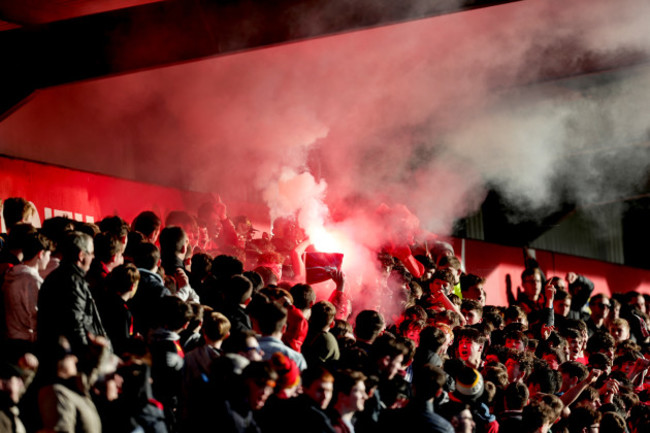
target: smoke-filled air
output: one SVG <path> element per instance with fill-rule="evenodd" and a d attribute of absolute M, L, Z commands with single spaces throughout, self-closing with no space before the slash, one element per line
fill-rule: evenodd
<path fill-rule="evenodd" d="M 568 2 L 531 0 L 277 46 L 174 66 L 40 91 L 32 100 L 0 124 L 0 151 L 71 167 L 194 190 L 219 193 L 225 202 L 264 201 L 269 214 L 250 216 L 253 221 L 267 221 L 293 214 L 320 250 L 344 252 L 343 268 L 351 282 L 371 284 L 376 271 L 360 269 L 382 244 L 407 241 L 424 233 L 449 234 L 454 221 L 478 210 L 489 188 L 495 188 L 518 209 L 533 214 L 569 198 L 583 205 L 631 193 L 647 178 L 649 159 L 628 156 L 622 149 L 647 146 L 650 127 L 650 69 L 644 65 L 650 48 L 650 3 L 645 0 L 575 0 Z M 620 63 L 636 65 L 595 76 L 571 77 L 591 68 L 600 72 Z"/>

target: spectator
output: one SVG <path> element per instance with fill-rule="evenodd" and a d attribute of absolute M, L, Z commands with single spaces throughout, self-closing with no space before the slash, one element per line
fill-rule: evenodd
<path fill-rule="evenodd" d="M 453 402 L 448 402 L 441 406 L 439 411 L 442 416 L 449 421 L 454 429 L 455 433 L 474 433 L 477 424 L 474 421 L 468 404 Z"/>
<path fill-rule="evenodd" d="M 128 306 L 128 302 L 136 292 L 140 278 L 140 274 L 135 265 L 131 264 L 121 265 L 113 269 L 106 279 L 107 292 L 104 303 L 100 307 L 99 311 L 108 336 L 112 344 L 116 354 L 121 355 L 127 349 L 129 340 L 135 337 L 135 333 L 133 316 Z"/>
<path fill-rule="evenodd" d="M 505 390 L 503 395 L 504 401 L 504 409 L 497 417 L 499 425 L 499 431 L 502 433 L 519 433 L 523 427 L 523 410 L 529 399 L 529 391 L 525 384 L 518 381 L 516 381 L 509 384 Z"/>
<path fill-rule="evenodd" d="M 134 317 L 134 324 L 135 332 L 140 334 L 147 339 L 150 331 L 155 325 L 155 312 L 154 307 L 165 294 L 166 290 L 162 278 L 158 273 L 160 262 L 160 253 L 157 247 L 153 243 L 143 242 L 136 249 L 134 259 L 134 263 L 137 267 L 140 275 L 140 281 L 138 285 L 138 289 L 133 297 L 128 301 L 128 305 Z"/>
<path fill-rule="evenodd" d="M 47 363 L 41 367 L 47 384 L 38 391 L 38 402 L 43 431 L 92 432 L 101 432 L 101 420 L 96 408 L 90 397 L 89 391 L 94 382 L 97 370 L 105 369 L 108 358 L 109 351 L 107 343 L 102 337 L 91 337 L 88 342 L 92 353 L 92 362 L 87 363 L 84 369 L 78 365 L 78 360 L 66 338 L 62 337 L 55 345 L 51 345 Z"/>
<path fill-rule="evenodd" d="M 180 331 L 188 327 L 191 314 L 191 307 L 180 299 L 175 297 L 168 296 L 161 299 L 156 306 L 158 314 L 158 327 L 151 333 L 149 344 L 151 359 L 154 397 L 161 402 L 164 408 L 166 420 L 169 428 L 173 431 L 177 426 L 179 398 L 181 394 L 182 376 L 185 354 L 180 343 Z"/>
<path fill-rule="evenodd" d="M 291 288 L 290 292 L 294 302 L 288 307 L 287 329 L 283 336 L 283 342 L 296 351 L 300 352 L 303 343 L 307 335 L 309 326 L 308 322 L 311 314 L 311 309 L 314 304 L 316 299 L 316 295 L 312 287 L 306 284 L 296 284 Z"/>
<path fill-rule="evenodd" d="M 313 364 L 331 366 L 340 359 L 340 353 L 338 343 L 336 339 L 329 331 L 334 321 L 336 310 L 333 304 L 327 301 L 320 301 L 312 307 L 311 315 L 309 321 L 309 331 L 302 352 L 309 366 Z"/>
<path fill-rule="evenodd" d="M 85 276 L 90 267 L 94 253 L 94 247 L 92 237 L 79 232 L 69 232 L 63 239 L 59 248 L 62 254 L 62 260 L 60 266 L 51 273 L 44 281 L 39 293 L 37 323 L 38 321 L 38 342 L 41 347 L 41 354 L 48 356 L 50 352 L 48 346 L 57 345 L 60 336 L 66 337 L 73 353 L 83 360 L 86 351 L 90 345 L 90 336 L 107 336 L 105 331 Z"/>
<path fill-rule="evenodd" d="M 273 302 L 271 302 L 260 306 L 256 319 L 259 325 L 259 329 L 261 336 L 259 340 L 260 348 L 264 351 L 263 359 L 268 360 L 275 352 L 280 352 L 287 356 L 295 362 L 301 371 L 308 367 L 304 357 L 301 353 L 295 351 L 283 343 L 281 339 L 283 333 L 286 328 L 287 310 L 283 307 Z"/>
<path fill-rule="evenodd" d="M 294 398 L 280 401 L 272 407 L 265 408 L 260 415 L 260 424 L 264 431 L 274 431 L 278 425 L 282 425 L 285 432 L 296 433 L 334 433 L 335 431 L 329 418 L 325 412 L 332 398 L 334 386 L 334 378 L 329 371 L 320 366 L 312 366 L 301 372 L 303 393 Z M 291 418 L 291 422 L 285 421 Z"/>
<path fill-rule="evenodd" d="M 144 240 L 153 244 L 157 242 L 161 230 L 162 222 L 159 216 L 152 211 L 143 211 L 136 216 L 132 223 L 131 228 L 134 231 L 140 232 L 144 236 Z"/>
<path fill-rule="evenodd" d="M 97 234 L 93 240 L 95 249 L 94 258 L 86 275 L 86 279 L 88 283 L 95 302 L 99 305 L 103 304 L 107 295 L 105 283 L 106 278 L 110 272 L 118 266 L 124 263 L 123 253 L 124 249 L 124 245 L 118 237 L 108 232 Z"/>
<path fill-rule="evenodd" d="M 4 315 L 6 322 L 6 338 L 12 340 L 20 340 L 35 344 L 37 333 L 37 310 L 38 294 L 43 281 L 39 273 L 47 268 L 50 259 L 51 249 L 51 243 L 43 236 L 39 234 L 32 234 L 26 238 L 22 248 L 23 262 L 9 269 L 5 276 L 1 292 L 4 296 Z"/>
<path fill-rule="evenodd" d="M 199 297 L 195 290 L 190 286 L 188 272 L 185 266 L 185 261 L 190 245 L 190 240 L 186 233 L 181 227 L 172 226 L 163 228 L 160 237 L 161 263 L 167 277 L 171 277 L 168 281 L 167 287 L 171 295 L 179 297 L 183 301 L 200 303 Z"/>
<path fill-rule="evenodd" d="M 368 397 L 365 386 L 366 377 L 360 371 L 344 370 L 338 373 L 335 380 L 334 395 L 329 413 L 331 422 L 336 433 L 346 433 L 354 431 L 354 423 L 353 418 L 355 413 L 363 411 L 365 402 Z"/>

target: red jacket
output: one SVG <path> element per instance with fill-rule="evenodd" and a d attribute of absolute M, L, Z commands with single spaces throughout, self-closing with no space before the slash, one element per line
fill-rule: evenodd
<path fill-rule="evenodd" d="M 308 322 L 304 317 L 301 310 L 292 305 L 288 310 L 287 325 L 287 329 L 283 335 L 282 340 L 286 345 L 298 352 L 301 352 L 302 345 L 307 335 L 308 329 Z"/>

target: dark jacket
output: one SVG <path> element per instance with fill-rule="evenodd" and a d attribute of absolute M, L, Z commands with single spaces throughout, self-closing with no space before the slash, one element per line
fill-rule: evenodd
<path fill-rule="evenodd" d="M 156 328 L 150 335 L 150 340 L 149 345 L 151 356 L 151 376 L 153 380 L 153 386 L 152 386 L 154 398 L 163 404 L 167 421 L 170 426 L 175 426 L 177 421 L 176 416 L 176 411 L 178 407 L 182 383 L 182 371 L 184 364 L 184 354 L 179 342 L 180 338 L 178 334 L 164 328 Z"/>
<path fill-rule="evenodd" d="M 133 336 L 133 318 L 126 302 L 114 292 L 113 294 L 107 294 L 102 305 L 99 306 L 100 315 L 106 331 L 110 339 L 116 354 L 121 355 L 127 347 L 128 342 Z"/>
<path fill-rule="evenodd" d="M 190 278 L 190 272 L 185 268 L 184 263 L 180 258 L 175 255 L 171 256 L 167 256 L 161 257 L 161 265 L 164 270 L 166 275 L 172 277 L 175 273 L 178 268 L 182 269 Z"/>
<path fill-rule="evenodd" d="M 499 433 L 518 433 L 524 430 L 524 427 L 522 419 L 522 411 L 505 411 L 498 415 L 497 419 L 499 424 Z"/>
<path fill-rule="evenodd" d="M 335 433 L 328 416 L 311 398 L 304 394 L 286 400 L 276 399 L 269 399 L 263 409 L 256 415 L 258 423 L 264 432 L 271 431 L 281 425 L 283 433 Z"/>
<path fill-rule="evenodd" d="M 441 416 L 435 413 L 432 401 L 422 401 L 414 399 L 403 409 L 399 409 L 395 411 L 388 411 L 381 419 L 381 424 L 379 427 L 379 432 L 391 432 L 403 430 L 405 426 L 405 420 L 408 420 L 408 427 L 410 431 L 418 432 L 445 433 L 453 433 L 454 429 L 450 422 L 445 419 Z"/>
<path fill-rule="evenodd" d="M 123 379 L 123 384 L 120 396 L 117 400 L 100 404 L 96 404 L 102 420 L 102 431 L 116 433 L 131 433 L 138 431 L 145 433 L 168 433 L 163 410 L 161 404 L 153 398 L 150 380 L 150 370 L 148 364 L 131 364 L 120 368 L 118 372 Z"/>
<path fill-rule="evenodd" d="M 84 352 L 89 344 L 88 333 L 98 336 L 107 336 L 103 326 L 96 306 L 85 278 L 85 272 L 75 264 L 68 262 L 62 262 L 60 266 L 47 277 L 40 289 L 38 303 L 38 341 L 41 348 L 50 344 L 56 344 L 59 336 L 63 335 L 68 339 L 74 353 Z"/>
<path fill-rule="evenodd" d="M 138 288 L 133 298 L 128 301 L 128 305 L 133 315 L 135 332 L 139 333 L 146 338 L 150 329 L 156 328 L 155 318 L 156 306 L 158 302 L 164 295 L 165 287 L 161 276 L 149 270 L 138 268 L 140 275 L 140 280 L 138 284 Z"/>
<path fill-rule="evenodd" d="M 349 427 L 343 420 L 339 412 L 334 409 L 330 407 L 327 412 L 328 415 L 333 428 L 336 433 L 353 433 Z"/>
<path fill-rule="evenodd" d="M 106 289 L 106 284 L 105 282 L 107 277 L 110 272 L 105 264 L 94 258 L 88 271 L 85 275 L 86 280 L 91 293 L 96 304 L 100 310 L 108 295 Z"/>
<path fill-rule="evenodd" d="M 250 318 L 245 309 L 238 304 L 229 303 L 224 306 L 221 311 L 229 320 L 231 324 L 231 333 L 242 332 L 248 330 L 252 330 L 252 324 Z"/>

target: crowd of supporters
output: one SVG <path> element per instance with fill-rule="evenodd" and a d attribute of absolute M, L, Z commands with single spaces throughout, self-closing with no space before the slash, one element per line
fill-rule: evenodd
<path fill-rule="evenodd" d="M 450 432 L 505 433 L 598 431 L 638 433 L 650 431 L 649 322 L 645 295 L 629 290 L 610 296 L 600 293 L 586 277 L 572 273 L 562 276 L 546 276 L 532 257 L 524 263 L 520 285 L 509 277 L 503 282 L 509 306 L 493 306 L 483 287 L 485 279 L 463 268 L 449 243 L 393 246 L 377 251 L 376 266 L 381 278 L 369 292 L 399 306 L 400 314 L 371 308 L 350 294 L 344 274 L 334 266 L 324 270 L 337 287 L 323 300 L 305 280 L 304 252 L 309 250 L 309 240 L 291 218 L 274 221 L 273 234 L 257 233 L 246 216 L 230 217 L 222 201 L 201 205 L 196 215 L 177 210 L 163 217 L 146 210 L 129 224 L 118 216 L 107 216 L 96 224 L 55 217 L 45 220 L 39 229 L 28 223 L 35 208 L 29 201 L 13 196 L 2 201 L 7 233 L 0 236 L 0 432 L 302 432 Z"/>

